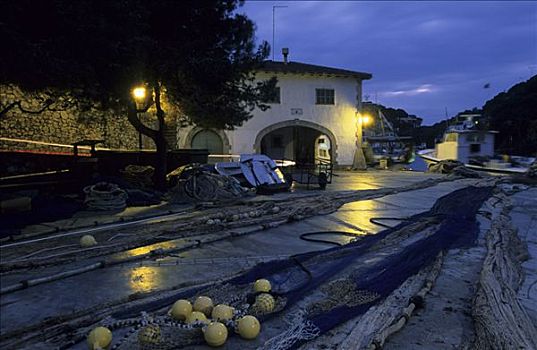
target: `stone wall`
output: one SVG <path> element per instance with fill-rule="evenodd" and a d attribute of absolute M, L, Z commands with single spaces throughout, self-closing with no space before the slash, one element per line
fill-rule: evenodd
<path fill-rule="evenodd" d="M 138 149 L 138 133 L 127 119 L 126 115 L 118 115 L 112 111 L 104 111 L 92 108 L 86 111 L 80 111 L 73 107 L 63 110 L 46 110 L 39 114 L 32 114 L 21 111 L 17 106 L 0 117 L 0 138 L 20 139 L 37 142 L 69 145 L 75 142 L 86 139 L 101 139 L 105 142 L 98 146 L 116 149 Z M 43 94 L 38 95 L 26 94 L 14 85 L 0 85 L 0 107 L 4 107 L 15 101 L 20 101 L 24 109 L 34 111 L 42 108 L 47 97 Z M 7 150 L 25 150 L 29 149 L 42 151 L 71 152 L 70 148 L 33 143 L 8 141 L 4 139 L 0 139 L 0 149 Z"/>

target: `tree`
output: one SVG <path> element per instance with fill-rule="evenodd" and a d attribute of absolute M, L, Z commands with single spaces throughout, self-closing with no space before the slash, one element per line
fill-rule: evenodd
<path fill-rule="evenodd" d="M 537 76 L 534 76 L 527 81 L 515 85 L 508 90 L 497 95 L 492 99 L 486 102 L 483 108 L 484 115 L 489 119 L 490 129 L 499 131 L 496 140 L 496 148 L 500 151 L 510 154 L 529 155 L 537 155 Z"/>
<path fill-rule="evenodd" d="M 235 10 L 243 3 L 236 0 L 173 1 L 165 0 L 37 0 L 4 1 L 0 19 L 0 37 L 6 49 L 0 57 L 0 84 L 13 83 L 28 91 L 48 89 L 59 95 L 66 93 L 74 96 L 76 103 L 90 103 L 104 109 L 113 109 L 120 113 L 127 113 L 129 120 L 138 131 L 154 140 L 157 150 L 156 179 L 161 188 L 165 182 L 167 145 L 164 137 L 167 111 L 175 108 L 183 115 L 186 122 L 208 127 L 231 129 L 249 119 L 254 108 L 268 109 L 263 102 L 274 92 L 275 79 L 255 84 L 253 72 L 269 54 L 268 43 L 255 47 L 253 22 Z M 149 128 L 139 119 L 136 104 L 131 95 L 133 89 L 141 84 L 150 91 L 152 109 L 158 122 L 158 129 Z M 47 101 L 42 108 L 48 108 L 55 101 Z M 0 108 L 5 113 L 16 106 Z"/>
<path fill-rule="evenodd" d="M 364 112 L 373 116 L 375 123 L 368 128 L 375 128 L 377 133 L 382 133 L 382 124 L 375 121 L 378 119 L 378 111 L 379 109 L 393 127 L 395 132 L 400 136 L 408 136 L 412 135 L 414 131 L 422 122 L 422 118 L 420 118 L 415 115 L 408 114 L 404 109 L 397 109 L 370 102 L 365 102 L 362 107 Z"/>

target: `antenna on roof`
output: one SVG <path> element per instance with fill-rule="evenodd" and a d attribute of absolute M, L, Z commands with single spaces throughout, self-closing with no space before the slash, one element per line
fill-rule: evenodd
<path fill-rule="evenodd" d="M 272 43 L 272 59 L 274 62 L 275 58 L 275 9 L 278 8 L 287 8 L 288 6 L 287 6 L 276 5 L 272 6 L 272 14 L 273 24 Z"/>

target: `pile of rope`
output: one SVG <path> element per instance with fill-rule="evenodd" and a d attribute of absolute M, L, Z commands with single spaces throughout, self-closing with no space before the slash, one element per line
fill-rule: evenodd
<path fill-rule="evenodd" d="M 427 171 L 432 173 L 447 174 L 451 174 L 456 176 L 460 176 L 474 178 L 479 178 L 482 176 L 476 171 L 472 170 L 465 167 L 463 163 L 455 160 L 442 160 L 437 163 L 430 165 Z"/>
<path fill-rule="evenodd" d="M 530 166 L 527 172 L 526 173 L 527 176 L 531 178 L 537 178 L 537 160 L 530 165 Z"/>
<path fill-rule="evenodd" d="M 100 182 L 99 183 L 85 187 L 84 192 L 86 195 L 84 202 L 88 209 L 93 210 L 100 210 L 104 211 L 113 210 L 123 210 L 126 206 L 127 194 L 124 190 L 120 189 L 118 185 L 112 183 Z"/>
<path fill-rule="evenodd" d="M 251 190 L 242 186 L 238 180 L 233 177 L 221 175 L 204 171 L 198 171 L 193 173 L 185 180 L 179 180 L 178 184 L 168 193 L 169 202 L 183 202 L 187 200 L 199 202 L 227 202 L 237 200 L 253 194 Z"/>
<path fill-rule="evenodd" d="M 153 183 L 152 179 L 154 172 L 155 168 L 151 166 L 129 165 L 123 170 L 120 171 L 124 179 L 134 186 L 138 188 L 152 187 Z"/>

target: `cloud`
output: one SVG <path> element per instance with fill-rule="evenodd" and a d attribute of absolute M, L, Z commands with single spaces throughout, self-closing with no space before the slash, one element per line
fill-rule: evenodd
<path fill-rule="evenodd" d="M 430 84 L 423 84 L 418 87 L 410 89 L 405 90 L 389 91 L 381 92 L 380 95 L 389 97 L 394 96 L 413 96 L 421 94 L 430 93 L 434 92 L 433 86 Z"/>
<path fill-rule="evenodd" d="M 377 96 L 380 102 L 391 107 L 402 108 L 425 119 L 425 123 L 432 123 L 444 117 L 446 106 L 451 115 L 465 109 L 480 106 L 497 93 L 522 80 L 528 79 L 532 74 L 530 67 L 537 63 L 537 2 L 499 2 L 495 1 L 465 2 L 427 2 L 319 1 L 247 1 L 241 10 L 257 23 L 257 36 L 259 40 L 272 41 L 272 5 L 289 6 L 276 10 L 275 58 L 281 61 L 281 47 L 290 47 L 290 60 L 373 73 L 373 79 L 364 83 L 364 95 Z M 490 89 L 481 88 L 487 83 L 492 84 Z M 537 73 L 535 66 L 533 74 Z"/>

